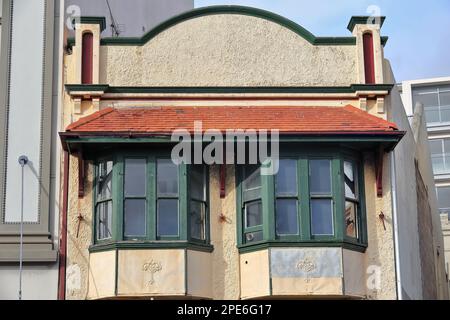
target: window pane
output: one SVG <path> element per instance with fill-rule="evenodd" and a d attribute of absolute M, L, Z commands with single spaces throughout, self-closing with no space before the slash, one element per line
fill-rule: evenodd
<path fill-rule="evenodd" d="M 422 103 L 424 107 L 432 107 L 439 106 L 438 97 L 437 91 L 435 89 L 433 90 L 437 92 L 431 93 L 426 93 L 414 94 L 414 108 L 417 104 L 418 103 Z"/>
<path fill-rule="evenodd" d="M 311 194 L 331 194 L 331 160 L 310 160 L 310 188 Z"/>
<path fill-rule="evenodd" d="M 103 162 L 99 164 L 98 177 L 98 187 L 97 194 L 98 200 L 102 200 L 109 199 L 112 197 L 112 178 L 113 162 L 111 161 L 106 161 L 108 162 Z"/>
<path fill-rule="evenodd" d="M 357 238 L 358 234 L 357 233 L 358 224 L 357 223 L 357 218 L 356 207 L 355 203 L 350 202 L 346 202 L 345 207 L 345 222 L 346 234 L 348 237 Z"/>
<path fill-rule="evenodd" d="M 439 123 L 440 121 L 440 112 L 438 107 L 432 107 L 434 108 L 429 108 L 425 109 L 426 118 L 426 122 L 429 123 Z"/>
<path fill-rule="evenodd" d="M 447 139 L 444 139 L 444 153 L 449 154 L 450 154 L 450 140 L 449 138 L 445 138 Z"/>
<path fill-rule="evenodd" d="M 433 172 L 436 174 L 440 174 L 445 172 L 444 161 L 444 159 L 442 155 L 432 155 L 432 160 Z"/>
<path fill-rule="evenodd" d="M 284 159 L 279 161 L 279 170 L 276 176 L 276 191 L 278 195 L 297 195 L 297 160 Z"/>
<path fill-rule="evenodd" d="M 245 204 L 245 215 L 246 221 L 245 226 L 246 228 L 258 226 L 262 225 L 262 206 L 261 202 L 252 202 L 254 203 L 249 203 Z"/>
<path fill-rule="evenodd" d="M 441 90 L 440 95 L 440 106 L 450 106 L 450 91 L 442 92 Z"/>
<path fill-rule="evenodd" d="M 441 118 L 441 122 L 450 122 L 450 106 L 442 106 L 441 108 L 440 106 Z"/>
<path fill-rule="evenodd" d="M 157 236 L 178 236 L 178 199 L 164 199 L 158 200 L 157 219 Z"/>
<path fill-rule="evenodd" d="M 256 232 L 246 233 L 245 236 L 245 242 L 248 243 L 262 241 L 263 239 L 263 233 L 262 231 L 258 231 Z"/>
<path fill-rule="evenodd" d="M 124 187 L 125 191 L 125 196 L 145 196 L 146 192 L 146 159 L 125 159 L 125 185 Z"/>
<path fill-rule="evenodd" d="M 430 151 L 432 155 L 441 155 L 442 153 L 442 140 L 438 139 L 440 140 L 429 140 Z"/>
<path fill-rule="evenodd" d="M 190 194 L 191 198 L 199 200 L 206 200 L 205 197 L 205 167 L 201 165 L 193 165 L 195 166 L 191 166 L 190 185 Z"/>
<path fill-rule="evenodd" d="M 297 204 L 297 200 L 292 200 L 285 199 L 281 200 L 276 200 L 276 227 L 277 235 L 298 235 L 298 223 Z"/>
<path fill-rule="evenodd" d="M 356 185 L 357 185 L 355 177 L 354 167 L 353 163 L 349 162 L 345 161 L 347 162 L 344 162 L 344 167 L 345 187 L 345 194 L 346 198 L 357 199 Z"/>
<path fill-rule="evenodd" d="M 201 240 L 205 240 L 205 212 L 206 212 L 204 203 L 196 201 L 191 201 L 190 206 L 190 212 L 191 238 Z"/>
<path fill-rule="evenodd" d="M 437 190 L 438 201 L 438 205 L 440 209 L 450 209 L 450 187 L 438 187 Z"/>
<path fill-rule="evenodd" d="M 245 179 L 243 183 L 244 195 L 244 201 L 257 199 L 261 197 L 261 184 L 260 165 L 250 165 L 245 167 L 244 172 L 245 170 Z"/>
<path fill-rule="evenodd" d="M 124 233 L 126 237 L 130 237 L 134 236 L 139 237 L 144 237 L 146 234 L 146 199 L 126 199 L 124 206 Z"/>
<path fill-rule="evenodd" d="M 112 237 L 112 201 L 107 201 L 97 205 L 97 213 L 96 211 L 97 219 L 97 239 L 99 240 L 108 239 Z"/>
<path fill-rule="evenodd" d="M 333 228 L 333 218 L 332 201 L 327 199 L 312 199 L 311 202 L 311 219 L 312 235 L 333 235 L 334 233 Z"/>
<path fill-rule="evenodd" d="M 178 195 L 178 166 L 173 163 L 170 159 L 166 160 L 167 159 L 157 159 L 157 183 L 158 195 Z"/>

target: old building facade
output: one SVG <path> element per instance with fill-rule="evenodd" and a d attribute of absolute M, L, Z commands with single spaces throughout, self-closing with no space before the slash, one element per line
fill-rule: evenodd
<path fill-rule="evenodd" d="M 77 21 L 75 38 L 66 42 L 73 48 L 64 55 L 65 87 L 60 138 L 64 150 L 61 191 L 62 213 L 62 237 L 66 257 L 63 278 L 66 299 L 159 298 L 185 297 L 199 299 L 306 298 L 402 299 L 447 298 L 444 264 L 437 247 L 442 243 L 442 238 L 429 213 L 437 210 L 435 193 L 428 192 L 433 181 L 429 159 L 419 151 L 424 136 L 419 114 L 415 128 L 408 123 L 388 60 L 384 59 L 383 48 L 388 39 L 380 34 L 384 17 L 352 17 L 348 27 L 352 35 L 348 37 L 316 37 L 299 25 L 272 13 L 248 7 L 218 6 L 195 9 L 164 22 L 139 38 L 100 38 L 105 23 L 103 18 L 85 17 Z M 217 141 L 228 129 L 257 133 L 260 142 L 267 142 L 273 151 L 279 146 L 279 170 L 267 175 L 267 163 L 259 164 L 248 159 L 240 164 L 228 152 L 214 155 L 223 161 L 189 164 L 189 155 L 180 163 L 173 163 L 173 130 L 188 136 L 205 133 L 207 141 Z M 280 143 L 275 147 L 276 135 L 261 136 L 262 131 L 277 129 Z M 419 233 L 419 225 L 426 225 L 431 234 Z M 255 154 L 249 141 L 249 157 Z M 194 145 L 193 159 L 199 154 Z"/>

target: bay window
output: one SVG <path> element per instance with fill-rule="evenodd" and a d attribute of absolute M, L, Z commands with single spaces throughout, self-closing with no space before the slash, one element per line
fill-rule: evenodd
<path fill-rule="evenodd" d="M 113 243 L 143 245 L 160 245 L 165 243 L 172 246 L 178 244 L 194 242 L 196 246 L 209 245 L 208 210 L 208 167 L 204 165 L 198 165 L 174 164 L 171 159 L 164 157 L 166 153 L 154 152 L 132 152 L 125 151 L 111 154 L 109 159 L 96 161 L 94 192 L 95 236 L 93 248 Z"/>
<path fill-rule="evenodd" d="M 242 208 L 237 215 L 242 226 L 239 230 L 238 242 L 241 251 L 245 252 L 264 247 L 285 245 L 290 246 L 312 245 L 316 242 L 324 246 L 330 245 L 335 246 L 341 245 L 350 248 L 361 251 L 365 250 L 367 241 L 366 236 L 365 216 L 363 196 L 362 169 L 360 165 L 360 156 L 351 152 L 323 152 L 301 154 L 303 153 L 282 155 L 279 162 L 279 170 L 275 176 L 261 175 L 260 167 L 256 165 L 242 165 L 237 168 L 238 205 Z"/>

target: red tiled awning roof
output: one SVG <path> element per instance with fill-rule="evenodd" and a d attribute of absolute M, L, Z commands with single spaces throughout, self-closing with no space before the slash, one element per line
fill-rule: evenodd
<path fill-rule="evenodd" d="M 349 105 L 344 107 L 308 106 L 285 106 L 281 107 L 249 106 L 238 107 L 234 106 L 212 107 L 167 107 L 127 108 L 123 109 L 107 108 L 74 122 L 67 128 L 67 132 L 95 135 L 120 133 L 155 134 L 170 135 L 175 129 L 185 129 L 190 132 L 194 132 L 194 121 L 202 121 L 202 130 L 214 129 L 224 131 L 228 129 L 253 129 L 258 130 L 265 129 L 269 130 L 276 129 L 280 130 L 280 134 L 376 134 L 387 135 L 400 133 L 395 124 L 369 114 L 355 107 Z"/>

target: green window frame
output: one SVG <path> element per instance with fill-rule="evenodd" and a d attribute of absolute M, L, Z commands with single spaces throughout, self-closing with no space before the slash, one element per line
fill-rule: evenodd
<path fill-rule="evenodd" d="M 310 152 L 284 152 L 281 148 L 280 159 L 280 169 L 277 175 L 261 175 L 262 226 L 257 229 L 248 229 L 245 223 L 245 172 L 247 165 L 237 165 L 236 175 L 238 218 L 238 246 L 241 252 L 246 252 L 274 246 L 340 246 L 363 252 L 367 246 L 367 230 L 365 212 L 364 189 L 364 179 L 361 154 L 352 150 L 341 150 L 313 148 L 309 147 Z M 350 203 L 354 206 L 355 218 L 353 222 L 355 226 L 355 235 L 348 234 L 346 208 Z M 346 188 L 345 172 L 350 163 L 353 174 L 346 173 L 354 180 L 353 188 L 354 194 L 350 194 Z M 262 230 L 262 236 L 253 241 L 248 241 L 248 233 Z M 322 228 L 314 227 L 315 221 L 324 221 L 327 225 L 326 232 L 316 232 Z M 288 201 L 290 205 L 280 206 L 280 201 Z M 290 232 L 280 232 L 281 228 Z M 319 212 L 319 218 L 313 215 Z M 287 220 L 280 222 L 280 217 Z"/>
<path fill-rule="evenodd" d="M 125 150 L 121 150 L 98 158 L 94 163 L 95 169 L 93 200 L 95 219 L 93 219 L 93 250 L 101 250 L 103 246 L 120 243 L 120 245 L 162 247 L 166 244 L 170 247 L 183 246 L 191 243 L 200 250 L 210 251 L 209 220 L 209 171 L 207 165 L 195 165 L 203 169 L 203 198 L 191 197 L 189 185 L 193 171 L 192 166 L 182 163 L 175 166 L 170 159 L 170 150 L 164 152 L 160 150 L 147 152 Z M 176 227 L 176 232 L 158 232 L 158 204 L 173 200 L 177 202 Z M 112 233 L 106 238 L 98 238 L 99 225 L 97 209 L 104 201 L 110 201 L 112 207 L 110 224 Z M 111 175 L 111 198 L 104 199 L 99 197 L 98 192 L 102 178 L 98 175 L 104 166 L 106 158 L 112 167 Z M 191 208 L 191 201 L 200 202 L 203 209 L 201 213 L 202 237 L 191 236 L 192 217 L 188 213 Z M 158 187 L 158 169 L 165 173 Z M 174 179 L 176 179 L 176 192 L 172 192 Z M 173 221 L 174 214 L 165 220 Z M 138 231 L 134 233 L 127 232 L 127 230 Z M 176 167 L 176 174 L 171 170 Z M 171 175 L 171 180 L 165 178 Z M 133 222 L 129 219 L 138 219 Z"/>

